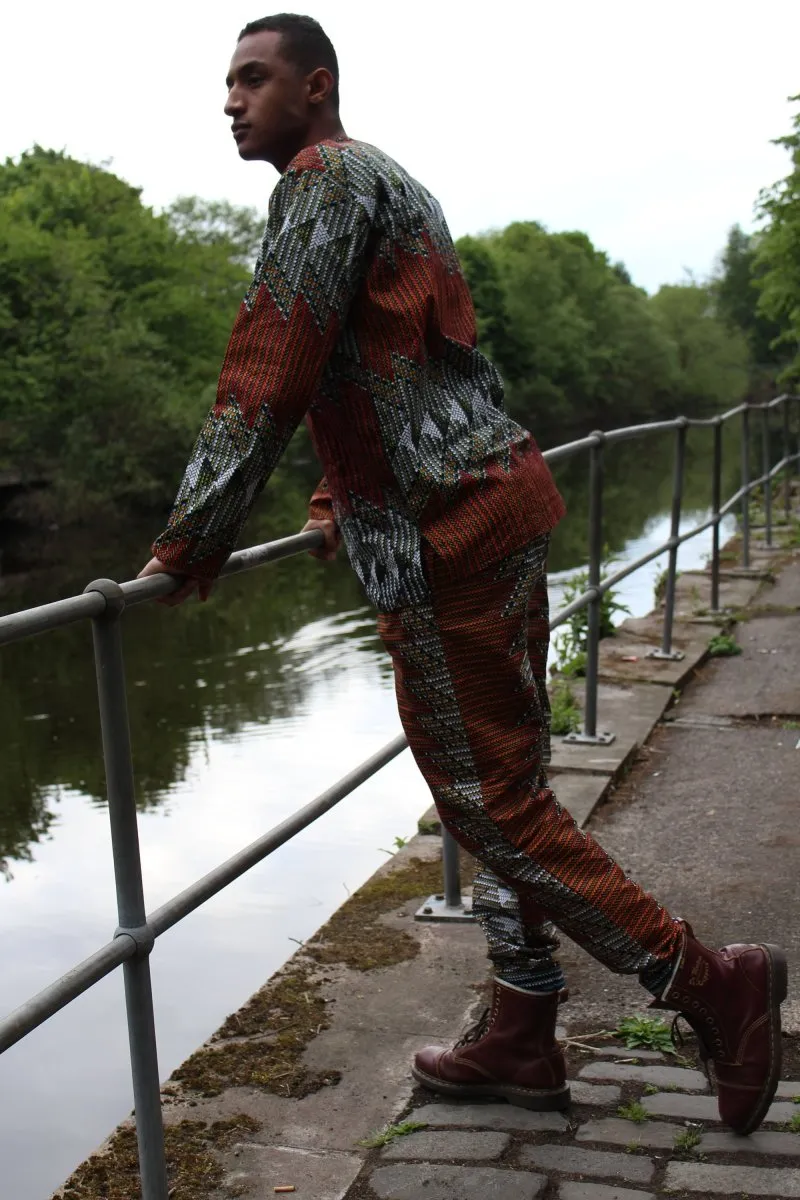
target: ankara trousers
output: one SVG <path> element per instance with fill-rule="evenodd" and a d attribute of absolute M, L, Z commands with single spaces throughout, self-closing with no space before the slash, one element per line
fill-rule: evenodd
<path fill-rule="evenodd" d="M 550 754 L 550 710 L 545 686 L 549 639 L 546 564 L 549 537 L 545 534 L 523 550 L 466 579 L 453 579 L 432 555 L 426 563 L 430 600 L 379 617 L 379 632 L 393 660 L 399 712 L 414 757 L 429 786 L 444 826 L 482 865 L 474 883 L 473 910 L 485 933 L 497 977 L 530 991 L 556 991 L 565 983 L 556 958 L 555 926 L 616 973 L 639 973 L 642 983 L 657 995 L 667 982 L 682 936 L 682 927 L 615 862 L 588 833 L 582 831 L 558 801 L 546 775 Z"/>

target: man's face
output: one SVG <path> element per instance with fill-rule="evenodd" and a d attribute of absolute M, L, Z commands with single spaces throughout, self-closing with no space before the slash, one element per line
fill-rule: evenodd
<path fill-rule="evenodd" d="M 282 57 L 280 50 L 282 34 L 274 32 L 262 31 L 245 36 L 238 44 L 230 65 L 227 81 L 228 95 L 224 111 L 232 119 L 232 130 L 241 158 L 248 160 L 267 160 L 282 169 L 296 151 L 310 122 L 311 110 L 307 81 L 296 66 Z"/>

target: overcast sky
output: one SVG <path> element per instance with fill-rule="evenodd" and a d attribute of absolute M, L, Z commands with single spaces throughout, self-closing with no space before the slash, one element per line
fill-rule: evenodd
<path fill-rule="evenodd" d="M 441 200 L 454 236 L 501 226 L 515 219 L 537 219 L 552 229 L 584 229 L 598 246 L 627 264 L 636 282 L 650 289 L 682 278 L 686 269 L 706 275 L 733 222 L 751 228 L 758 189 L 785 174 L 789 157 L 769 140 L 789 131 L 792 107 L 786 97 L 800 92 L 800 0 L 605 0 L 499 0 L 478 4 L 454 0 L 408 0 L 392 5 L 356 0 L 311 0 L 304 10 L 323 22 L 337 49 L 341 67 L 343 120 L 349 135 L 378 144 L 415 174 Z M 0 156 L 14 156 L 35 142 L 111 166 L 157 207 L 189 193 L 265 208 L 276 177 L 270 166 L 240 163 L 222 109 L 227 66 L 240 25 L 273 10 L 237 0 L 142 0 L 124 5 L 112 0 L 42 1 L 5 7 L 0 50 Z"/>

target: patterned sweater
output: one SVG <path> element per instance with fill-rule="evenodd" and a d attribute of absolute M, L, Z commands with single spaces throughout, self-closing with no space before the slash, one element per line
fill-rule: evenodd
<path fill-rule="evenodd" d="M 503 387 L 495 367 L 478 351 L 473 305 L 440 206 L 426 190 L 378 148 L 348 139 L 332 139 L 304 149 L 293 160 L 272 193 L 264 238 L 253 279 L 238 313 L 221 371 L 215 403 L 202 428 L 164 533 L 154 542 L 153 553 L 165 564 L 197 578 L 212 579 L 233 549 L 255 499 L 278 462 L 299 422 L 305 417 L 325 475 L 311 502 L 311 516 L 336 519 L 352 564 L 374 606 L 386 613 L 426 599 L 425 554 L 434 553 L 455 577 L 483 568 L 553 527 L 565 509 L 533 437 L 503 413 Z"/>

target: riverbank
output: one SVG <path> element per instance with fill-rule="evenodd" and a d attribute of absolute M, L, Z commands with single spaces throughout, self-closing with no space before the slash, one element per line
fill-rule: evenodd
<path fill-rule="evenodd" d="M 269 983 L 175 1072 L 163 1091 L 175 1200 L 272 1194 L 273 1185 L 294 1184 L 299 1195 L 325 1200 L 341 1197 L 362 1169 L 364 1152 L 357 1144 L 410 1105 L 412 1093 L 408 1064 L 412 1051 L 429 1040 L 451 1040 L 478 999 L 486 971 L 480 932 L 468 925 L 419 925 L 412 920 L 420 901 L 440 884 L 439 839 L 430 833 L 416 838 L 345 904 Z M 650 663 L 644 656 L 657 631 L 657 617 L 628 623 L 603 648 L 600 724 L 615 723 L 617 739 L 610 749 L 557 748 L 555 787 L 568 807 L 583 797 L 582 825 L 604 798 L 593 824 L 605 845 L 680 912 L 699 910 L 715 935 L 763 936 L 763 929 L 728 930 L 732 870 L 737 872 L 738 908 L 755 925 L 766 915 L 774 922 L 769 936 L 792 944 L 791 916 L 798 904 L 784 889 L 778 904 L 748 903 L 748 891 L 764 873 L 742 881 L 741 841 L 754 817 L 749 797 L 764 773 L 762 758 L 749 752 L 750 738 L 777 735 L 771 724 L 754 731 L 750 699 L 756 696 L 762 721 L 771 709 L 785 725 L 798 707 L 796 690 L 783 687 L 780 712 L 769 697 L 773 679 L 792 679 L 800 665 L 771 653 L 776 638 L 800 656 L 800 583 L 798 562 L 789 550 L 755 550 L 756 573 L 727 568 L 721 602 L 752 618 L 737 631 L 744 655 L 715 663 L 696 676 L 717 626 L 703 611 L 704 575 L 681 577 L 675 642 L 687 654 L 682 664 Z M 567 1012 L 571 1031 L 596 1020 L 602 1027 L 642 1004 L 641 993 L 631 981 L 592 974 L 596 967 L 568 945 L 563 956 L 574 995 Z M 133 1131 L 125 1127 L 56 1194 L 68 1200 L 128 1200 L 136 1194 Z M 726 819 L 713 821 L 714 861 L 697 868 L 709 838 L 697 839 L 696 814 L 686 812 L 691 797 L 715 810 L 697 786 L 698 778 L 726 802 Z M 770 766 L 770 796 L 785 798 L 795 767 L 789 731 Z M 792 870 L 780 866 L 793 844 L 777 819 L 771 876 L 792 885 Z M 683 749 L 660 744 L 674 736 L 694 739 L 691 767 L 666 787 L 667 762 L 682 763 Z M 743 709 L 722 726 L 725 713 L 703 711 L 704 692 L 719 709 L 738 702 Z M 785 1010 L 789 1030 L 800 1028 L 796 1005 Z M 691 682 L 677 707 L 671 703 L 691 674 Z M 639 829 L 639 840 L 617 834 L 632 825 Z M 640 819 L 639 804 L 648 805 L 646 821 Z M 716 908 L 707 893 L 718 886 Z M 732 820 L 731 788 L 738 799 Z M 781 566 L 776 586 L 768 577 Z"/>

